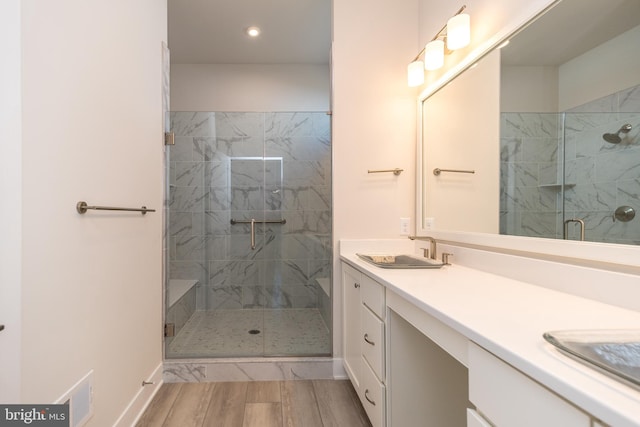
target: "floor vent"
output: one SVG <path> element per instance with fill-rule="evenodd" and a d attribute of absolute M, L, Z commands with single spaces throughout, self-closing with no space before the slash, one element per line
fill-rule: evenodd
<path fill-rule="evenodd" d="M 93 405 L 93 369 L 74 385 L 74 386 L 54 403 L 67 404 L 70 406 L 69 411 L 70 416 L 69 425 L 72 427 L 84 426 L 93 415 L 94 410 Z"/>

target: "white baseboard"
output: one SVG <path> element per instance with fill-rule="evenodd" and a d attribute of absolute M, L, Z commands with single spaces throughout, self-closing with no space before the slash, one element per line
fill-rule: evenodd
<path fill-rule="evenodd" d="M 333 373 L 334 379 L 338 380 L 347 379 L 349 378 L 346 371 L 345 371 L 343 358 L 334 358 L 333 361 Z"/>
<path fill-rule="evenodd" d="M 161 362 L 154 370 L 151 376 L 147 381 L 154 383 L 142 386 L 118 419 L 114 424 L 114 427 L 130 427 L 135 425 L 142 415 L 163 383 L 163 363 Z"/>

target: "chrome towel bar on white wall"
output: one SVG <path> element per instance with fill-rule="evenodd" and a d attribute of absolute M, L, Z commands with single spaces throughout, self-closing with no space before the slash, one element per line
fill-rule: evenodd
<path fill-rule="evenodd" d="M 76 206 L 76 209 L 79 214 L 83 214 L 87 212 L 87 210 L 99 210 L 122 211 L 128 211 L 141 212 L 144 216 L 148 212 L 155 212 L 155 209 L 149 209 L 144 206 L 140 208 L 130 208 L 118 207 L 96 206 L 89 206 L 85 201 L 79 201 Z"/>
<path fill-rule="evenodd" d="M 403 172 L 403 169 L 397 168 L 393 169 L 381 170 L 370 170 L 366 171 L 370 174 L 373 173 L 379 173 L 392 172 L 395 176 L 400 175 L 401 172 Z"/>
<path fill-rule="evenodd" d="M 475 174 L 475 170 L 464 170 L 444 169 L 436 168 L 433 170 L 433 174 L 437 176 L 441 174 L 441 172 L 447 172 L 462 173 Z"/>

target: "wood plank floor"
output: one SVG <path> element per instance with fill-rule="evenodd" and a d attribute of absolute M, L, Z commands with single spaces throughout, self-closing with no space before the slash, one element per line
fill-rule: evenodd
<path fill-rule="evenodd" d="M 165 383 L 160 389 L 136 426 L 141 427 L 198 427 L 202 426 L 247 427 L 341 427 L 370 427 L 371 425 L 349 380 L 298 380 L 293 381 L 239 382 L 195 383 Z"/>

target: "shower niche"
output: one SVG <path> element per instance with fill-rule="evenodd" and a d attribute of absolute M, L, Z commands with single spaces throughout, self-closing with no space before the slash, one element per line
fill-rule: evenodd
<path fill-rule="evenodd" d="M 165 357 L 170 358 L 269 357 L 282 356 L 327 356 L 331 355 L 331 173 L 330 117 L 326 113 L 306 112 L 279 113 L 231 112 L 172 112 L 171 125 L 176 141 L 167 154 L 168 200 L 166 206 L 168 254 L 167 268 L 168 290 L 175 283 L 190 281 L 194 282 L 193 298 L 183 312 L 181 326 L 173 338 L 165 340 Z"/>

